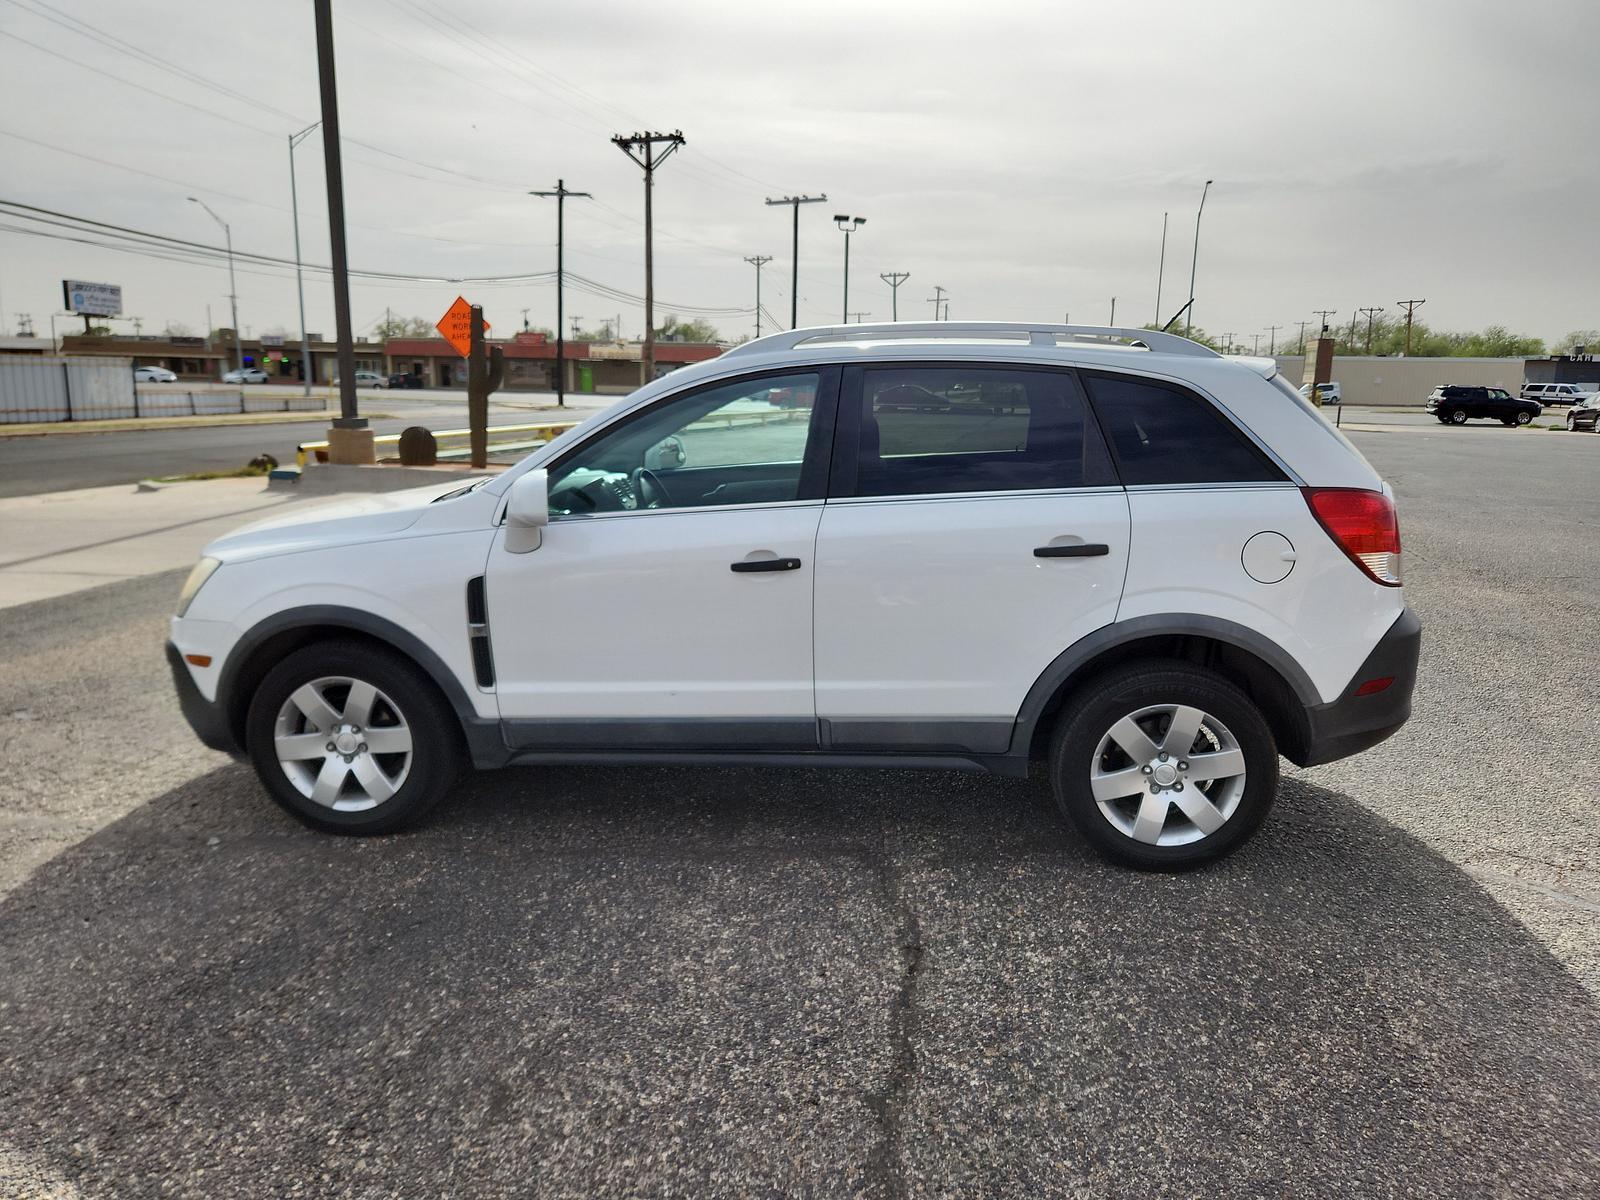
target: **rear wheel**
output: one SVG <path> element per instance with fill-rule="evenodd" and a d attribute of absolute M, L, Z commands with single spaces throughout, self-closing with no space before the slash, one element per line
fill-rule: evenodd
<path fill-rule="evenodd" d="M 1088 685 L 1058 726 L 1049 761 L 1058 806 L 1093 845 L 1110 859 L 1145 870 L 1179 870 L 1212 861 L 1238 849 L 1260 826 L 1275 797 L 1278 777 L 1277 750 L 1273 734 L 1255 704 L 1229 681 L 1185 663 L 1153 660 L 1115 669 Z"/>
<path fill-rule="evenodd" d="M 253 696 L 246 721 L 246 743 L 258 776 L 276 800 L 302 822 L 325 831 L 357 834 L 391 832 L 417 820 L 436 804 L 456 778 L 462 760 L 460 730 L 455 716 L 432 682 L 408 661 L 379 648 L 356 642 L 317 643 L 292 653 L 268 673 Z"/>
<path fill-rule="evenodd" d="M 1525 411 L 1520 411 L 1514 415 L 1514 423 L 1519 426 L 1524 426 L 1530 423 L 1532 418 L 1532 414 Z"/>

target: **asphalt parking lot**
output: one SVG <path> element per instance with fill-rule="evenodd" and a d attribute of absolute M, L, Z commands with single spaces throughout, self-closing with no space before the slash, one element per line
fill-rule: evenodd
<path fill-rule="evenodd" d="M 1231 861 L 1182 877 L 1138 875 L 1101 864 L 1057 818 L 1041 784 L 966 775 L 642 768 L 520 770 L 476 777 L 416 833 L 360 842 L 310 835 L 272 806 L 247 769 L 198 747 L 179 718 L 159 648 L 180 571 L 6 611 L 0 699 L 0 1195 L 123 1196 L 1258 1196 L 1593 1196 L 1600 1188 L 1600 768 L 1592 681 L 1600 671 L 1600 436 L 1427 424 L 1352 435 L 1400 496 L 1409 596 L 1427 631 L 1415 718 L 1397 737 L 1365 756 L 1287 776 L 1263 833 Z"/>

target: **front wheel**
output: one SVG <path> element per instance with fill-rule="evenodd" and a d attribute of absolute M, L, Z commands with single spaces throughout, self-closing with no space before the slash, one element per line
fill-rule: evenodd
<path fill-rule="evenodd" d="M 462 760 L 459 722 L 431 680 L 400 656 L 360 642 L 323 642 L 296 650 L 268 672 L 253 696 L 246 720 L 246 743 L 257 774 L 275 800 L 305 824 L 324 831 L 354 834 L 388 833 L 416 821 L 437 803 L 454 781 Z"/>
<path fill-rule="evenodd" d="M 1569 432 L 1573 432 L 1577 431 L 1577 422 L 1574 414 L 1569 412 L 1566 421 L 1566 427 Z"/>
<path fill-rule="evenodd" d="M 1062 718 L 1052 745 L 1050 765 L 1054 792 L 1060 809 L 1098 850 L 1113 860 L 1141 869 L 1171 871 L 1197 866 L 1229 854 L 1250 838 L 1270 810 L 1278 783 L 1277 748 L 1273 734 L 1255 704 L 1228 680 L 1181 662 L 1151 660 L 1113 670 L 1090 684 Z"/>

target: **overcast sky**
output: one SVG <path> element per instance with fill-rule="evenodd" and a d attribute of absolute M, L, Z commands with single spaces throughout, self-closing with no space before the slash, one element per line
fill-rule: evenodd
<path fill-rule="evenodd" d="M 1196 323 L 1243 340 L 1275 323 L 1293 334 L 1312 312 L 1427 298 L 1419 314 L 1437 329 L 1500 324 L 1547 339 L 1600 322 L 1597 222 L 1600 7 L 1589 1 L 1265 3 L 717 3 L 335 0 L 343 133 L 387 153 L 346 145 L 345 176 L 352 267 L 446 277 L 544 272 L 555 267 L 555 203 L 522 194 L 564 180 L 597 198 L 567 202 L 567 268 L 625 293 L 643 295 L 642 172 L 608 141 L 615 132 L 682 129 L 688 144 L 660 168 L 655 196 L 657 317 L 675 305 L 751 308 L 755 273 L 743 256 L 769 254 L 762 301 L 788 320 L 791 214 L 762 200 L 801 191 L 830 197 L 800 211 L 800 323 L 839 320 L 844 246 L 834 212 L 868 218 L 852 240 L 850 308 L 887 320 L 891 296 L 879 273 L 905 270 L 900 316 L 928 319 L 935 285 L 947 289 L 952 318 L 1106 322 L 1114 294 L 1121 324 L 1154 318 L 1163 211 L 1171 213 L 1161 309 L 1169 316 L 1186 295 L 1198 199 L 1209 177 L 1196 284 Z M 190 193 L 231 222 L 235 248 L 293 258 L 286 135 L 320 116 L 310 1 L 0 0 L 0 198 L 208 243 L 221 235 Z M 0 229 L 0 324 L 10 333 L 22 311 L 44 332 L 66 277 L 119 283 L 145 330 L 226 322 L 226 269 L 164 261 Z M 358 332 L 385 312 L 436 318 L 461 289 L 483 305 L 497 333 L 555 321 L 554 285 L 355 284 L 351 303 Z M 292 271 L 239 274 L 240 324 L 255 334 L 298 328 Z M 315 133 L 296 151 L 305 260 L 329 261 L 321 141 Z M 567 310 L 591 326 L 618 312 L 630 337 L 642 328 L 642 307 L 568 290 Z M 332 292 L 324 276 L 307 276 L 308 326 L 332 336 Z M 714 319 L 726 336 L 753 331 L 750 316 Z M 212 90 L 172 69 L 191 71 L 245 98 Z"/>

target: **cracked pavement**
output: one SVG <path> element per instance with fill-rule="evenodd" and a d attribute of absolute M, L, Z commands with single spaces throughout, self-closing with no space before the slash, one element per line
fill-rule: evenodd
<path fill-rule="evenodd" d="M 1600 893 L 1588 727 L 1551 716 L 1591 710 L 1597 642 L 1571 634 L 1600 602 L 1600 553 L 1588 531 L 1600 437 L 1452 430 L 1357 436 L 1399 491 L 1412 599 L 1428 629 L 1416 719 L 1368 756 L 1286 775 L 1279 804 L 1254 843 L 1216 868 L 1167 878 L 1104 865 L 1058 820 L 1040 783 L 961 775 L 700 768 L 560 768 L 477 775 L 415 833 L 359 842 L 310 834 L 273 807 L 246 769 L 195 745 L 176 712 L 159 645 L 180 571 L 7 611 L 0 727 L 0 1194 L 50 1197 L 996 1195 L 1592 1196 L 1600 1179 Z"/>

